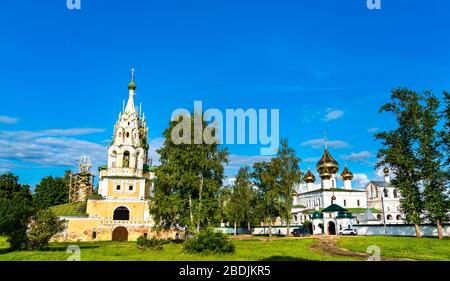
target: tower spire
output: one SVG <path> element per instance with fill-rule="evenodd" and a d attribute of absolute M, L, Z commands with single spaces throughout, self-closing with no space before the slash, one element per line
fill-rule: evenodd
<path fill-rule="evenodd" d="M 125 112 L 132 113 L 136 112 L 134 103 L 134 99 L 135 93 L 136 85 L 134 81 L 134 74 L 135 70 L 133 67 L 131 70 L 131 80 L 129 84 L 128 85 L 129 93 L 129 97 L 125 110 Z"/>

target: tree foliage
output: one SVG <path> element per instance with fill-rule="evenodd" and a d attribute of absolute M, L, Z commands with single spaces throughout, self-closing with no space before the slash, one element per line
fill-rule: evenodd
<path fill-rule="evenodd" d="M 164 132 L 165 141 L 163 147 L 159 149 L 161 165 L 156 170 L 155 191 L 151 202 L 150 211 L 153 216 L 156 229 L 167 229 L 177 226 L 186 226 L 190 229 L 211 225 L 218 216 L 219 208 L 219 191 L 222 184 L 224 169 L 223 164 L 228 161 L 228 152 L 215 143 L 210 143 L 194 144 L 194 130 L 181 131 L 191 139 L 191 144 L 175 144 L 171 137 L 172 131 L 179 123 L 189 121 L 194 128 L 194 114 L 169 122 L 170 126 Z M 209 126 L 206 122 L 202 122 L 203 127 Z"/>
<path fill-rule="evenodd" d="M 28 239 L 29 240 L 28 245 L 30 249 L 37 250 L 42 250 L 47 248 L 49 241 L 53 236 L 59 232 L 63 231 L 66 227 L 66 223 L 64 220 L 60 220 L 50 209 L 46 209 L 44 210 L 39 210 L 36 215 L 32 218 L 29 226 Z"/>
<path fill-rule="evenodd" d="M 46 209 L 53 206 L 68 203 L 69 201 L 69 175 L 67 171 L 65 177 L 56 177 L 48 176 L 43 178 L 37 186 L 36 184 L 35 193 L 33 197 L 34 205 L 39 209 Z"/>
<path fill-rule="evenodd" d="M 33 212 L 32 203 L 32 197 L 28 186 L 19 184 L 19 180 L 18 177 L 10 173 L 0 175 L 0 235 L 5 235 L 10 245 L 11 249 L 16 250 L 25 248 L 28 242 L 27 233 L 27 228 L 29 220 Z"/>
<path fill-rule="evenodd" d="M 445 148 L 448 134 L 448 120 L 442 132 L 438 130 L 439 119 L 439 101 L 430 91 L 422 94 L 403 88 L 392 90 L 391 101 L 381 107 L 380 112 L 388 112 L 393 114 L 396 120 L 397 126 L 394 130 L 377 133 L 375 137 L 382 142 L 382 146 L 377 155 L 379 159 L 378 167 L 388 165 L 395 176 L 392 182 L 400 191 L 402 196 L 400 200 L 402 211 L 405 215 L 406 221 L 415 224 L 417 235 L 420 236 L 418 225 L 422 222 L 423 218 L 422 214 L 425 213 L 429 221 L 440 224 L 446 216 L 446 204 L 447 198 L 445 194 L 446 188 L 445 159 L 448 155 L 448 149 Z"/>

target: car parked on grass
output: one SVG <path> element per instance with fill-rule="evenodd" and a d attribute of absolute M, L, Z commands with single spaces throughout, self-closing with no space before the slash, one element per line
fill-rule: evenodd
<path fill-rule="evenodd" d="M 344 229 L 339 231 L 339 235 L 357 235 L 357 230 L 353 228 L 346 228 Z"/>
<path fill-rule="evenodd" d="M 309 236 L 310 234 L 310 232 L 305 227 L 302 226 L 294 228 L 292 232 L 291 233 L 292 235 L 296 237 Z"/>

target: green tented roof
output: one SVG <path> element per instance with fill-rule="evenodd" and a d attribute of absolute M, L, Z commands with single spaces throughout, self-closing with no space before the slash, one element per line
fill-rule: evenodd
<path fill-rule="evenodd" d="M 321 211 L 324 212 L 331 212 L 348 211 L 348 210 L 343 208 L 340 206 L 336 204 L 332 204 L 326 208 Z"/>

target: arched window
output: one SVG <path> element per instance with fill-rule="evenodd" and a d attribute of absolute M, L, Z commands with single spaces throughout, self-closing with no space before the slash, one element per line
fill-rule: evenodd
<path fill-rule="evenodd" d="M 346 200 L 344 198 L 343 202 L 344 206 L 348 205 L 346 204 Z"/>
<path fill-rule="evenodd" d="M 116 188 L 116 190 L 121 190 L 121 186 L 119 185 L 117 185 Z"/>
<path fill-rule="evenodd" d="M 125 207 L 122 206 L 117 208 L 114 211 L 113 220 L 129 220 L 129 210 Z"/>
<path fill-rule="evenodd" d="M 128 131 L 126 134 L 127 139 L 128 137 L 129 139 L 129 135 L 130 135 Z"/>
<path fill-rule="evenodd" d="M 393 194 L 394 198 L 397 198 L 398 197 L 398 193 L 397 189 L 394 189 Z"/>
<path fill-rule="evenodd" d="M 384 197 L 388 197 L 388 190 L 385 188 L 384 187 L 383 194 L 384 192 Z"/>
<path fill-rule="evenodd" d="M 360 200 L 357 200 L 357 205 L 359 208 L 360 204 Z"/>
<path fill-rule="evenodd" d="M 402 220 L 401 215 L 397 215 L 396 218 L 398 220 Z"/>
<path fill-rule="evenodd" d="M 129 191 L 133 191 L 133 186 L 131 184 L 129 187 Z"/>
<path fill-rule="evenodd" d="M 92 235 L 92 239 L 96 239 L 97 237 L 97 232 L 95 231 L 93 231 Z"/>
<path fill-rule="evenodd" d="M 383 219 L 382 218 L 381 214 L 377 214 L 377 219 L 379 220 Z"/>
<path fill-rule="evenodd" d="M 129 167 L 130 157 L 130 152 L 126 151 L 125 150 L 123 157 L 123 163 L 122 167 L 127 168 Z"/>
<path fill-rule="evenodd" d="M 392 220 L 392 215 L 388 214 L 390 215 L 387 215 L 387 220 Z"/>

